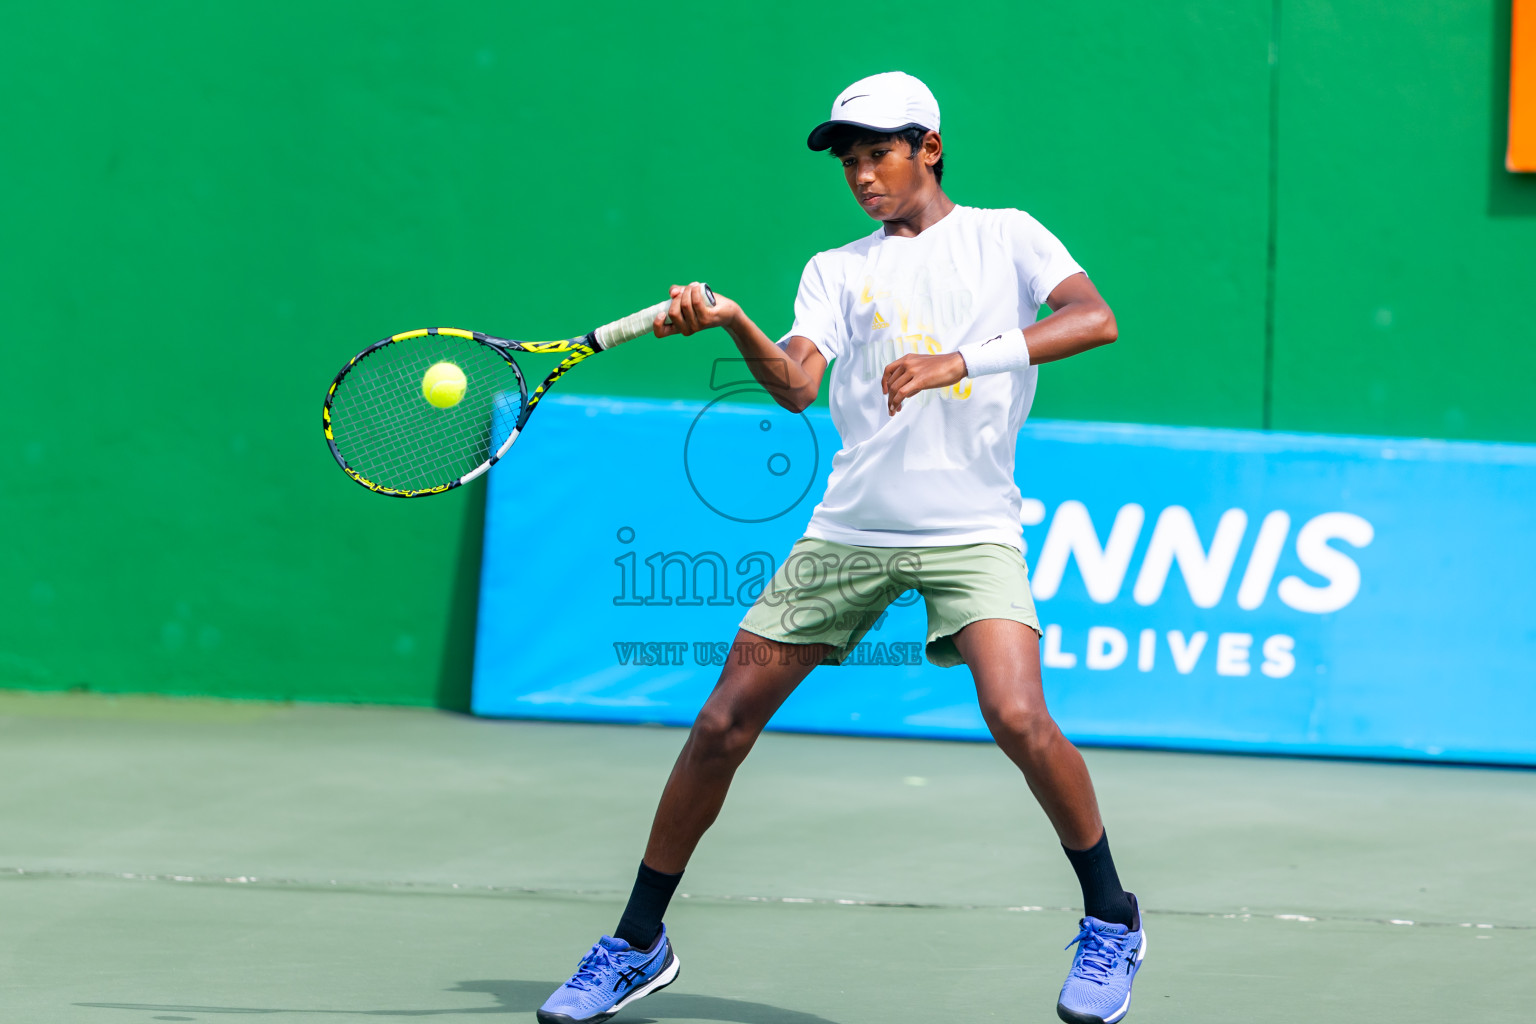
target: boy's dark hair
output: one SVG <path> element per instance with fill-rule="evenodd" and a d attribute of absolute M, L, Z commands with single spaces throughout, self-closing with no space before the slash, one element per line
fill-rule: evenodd
<path fill-rule="evenodd" d="M 914 159 L 929 129 L 914 125 L 894 132 L 881 132 L 855 125 L 836 125 L 829 134 L 829 152 L 836 158 L 844 158 L 855 144 L 870 143 L 900 139 L 907 142 L 912 159 Z M 942 182 L 944 160 L 942 156 L 932 167 L 936 182 Z"/>

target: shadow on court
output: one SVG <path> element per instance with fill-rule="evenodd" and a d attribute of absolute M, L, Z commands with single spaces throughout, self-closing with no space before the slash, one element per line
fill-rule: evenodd
<path fill-rule="evenodd" d="M 207 1014 L 273 1015 L 298 1013 L 390 1017 L 418 1017 L 512 1013 L 533 1013 L 558 985 L 559 981 L 479 980 L 458 982 L 451 992 L 485 993 L 497 1002 L 492 1006 L 405 1010 L 379 1009 L 338 1010 L 291 1007 L 249 1007 L 103 1002 L 74 1003 L 81 1007 L 127 1010 L 170 1015 Z M 616 1024 L 656 1024 L 656 1020 L 688 1020 L 742 1024 L 838 1024 L 818 1015 L 745 1000 L 664 991 L 646 998 L 643 1006 L 649 1015 L 623 1010 L 615 1019 Z M 159 1020 L 188 1020 L 196 1018 L 180 1016 L 159 1016 Z"/>

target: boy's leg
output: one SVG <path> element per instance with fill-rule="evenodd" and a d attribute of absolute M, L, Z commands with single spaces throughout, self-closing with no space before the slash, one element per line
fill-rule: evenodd
<path fill-rule="evenodd" d="M 1110 854 L 1091 781 L 1080 753 L 1062 734 L 1046 710 L 1041 683 L 1038 634 L 1029 624 L 1005 619 L 981 619 L 966 626 L 954 635 L 955 646 L 973 672 L 983 715 L 997 743 L 1021 771 L 1054 826 L 1082 887 L 1086 916 L 1080 921 L 1073 964 L 1056 1003 L 1058 1016 L 1069 1024 L 1118 1024 L 1129 1010 L 1132 984 L 1147 949 L 1136 898 L 1122 889 Z"/>
<path fill-rule="evenodd" d="M 698 715 L 662 795 L 636 885 L 613 937 L 605 936 L 585 955 L 572 978 L 553 993 L 536 1014 L 540 1024 L 599 1024 L 636 999 L 667 986 L 677 977 L 680 965 L 661 922 L 683 870 L 702 835 L 715 820 L 735 772 L 778 707 L 832 648 L 825 644 L 791 644 L 770 640 L 742 630 L 736 637 L 718 683 Z"/>
<path fill-rule="evenodd" d="M 882 560 L 865 549 L 802 537 L 746 616 L 732 646 L 716 687 L 701 709 L 664 790 L 632 895 L 613 936 L 603 936 L 582 960 L 576 972 L 537 1012 L 539 1024 L 601 1024 L 629 1003 L 674 981 L 680 965 L 661 920 L 693 851 L 718 814 L 736 770 L 780 705 L 817 664 L 854 644 L 902 587 L 883 577 Z"/>
<path fill-rule="evenodd" d="M 683 871 L 701 837 L 717 817 L 735 772 L 775 712 L 831 648 L 824 644 L 786 644 L 739 629 L 719 681 L 697 716 L 660 798 L 643 861 L 657 871 L 675 873 Z M 768 650 L 767 664 L 759 664 L 753 650 Z"/>
<path fill-rule="evenodd" d="M 662 916 L 680 877 L 700 839 L 717 817 L 735 772 L 776 710 L 831 649 L 825 644 L 785 644 L 739 629 L 717 685 L 701 709 L 666 784 L 657 809 L 637 882 L 615 935 L 638 948 L 648 948 L 660 932 Z M 753 654 L 767 650 L 767 659 Z"/>
<path fill-rule="evenodd" d="M 984 719 L 1000 748 L 1019 768 L 1051 822 L 1082 884 L 1087 915 L 1131 927 L 1135 914 L 1130 896 L 1122 890 L 1111 858 L 1091 779 L 1079 751 L 1061 732 L 1046 708 L 1041 682 L 1038 633 L 1022 623 L 1003 619 L 985 619 L 968 624 L 953 637 L 956 646 L 973 674 Z"/>

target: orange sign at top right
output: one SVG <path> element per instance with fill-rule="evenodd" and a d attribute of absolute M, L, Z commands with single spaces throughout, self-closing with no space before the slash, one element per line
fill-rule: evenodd
<path fill-rule="evenodd" d="M 1506 161 L 1507 170 L 1514 172 L 1536 172 L 1536 0 L 1513 0 L 1512 26 L 1509 140 Z"/>

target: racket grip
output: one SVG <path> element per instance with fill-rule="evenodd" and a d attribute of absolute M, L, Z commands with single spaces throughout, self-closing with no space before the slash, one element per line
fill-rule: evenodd
<path fill-rule="evenodd" d="M 599 351 L 605 350 L 642 336 L 652 333 L 655 318 L 669 311 L 671 302 L 668 300 L 638 311 L 596 329 L 593 333 Z M 709 306 L 716 305 L 715 295 L 706 283 L 702 288 Z"/>

